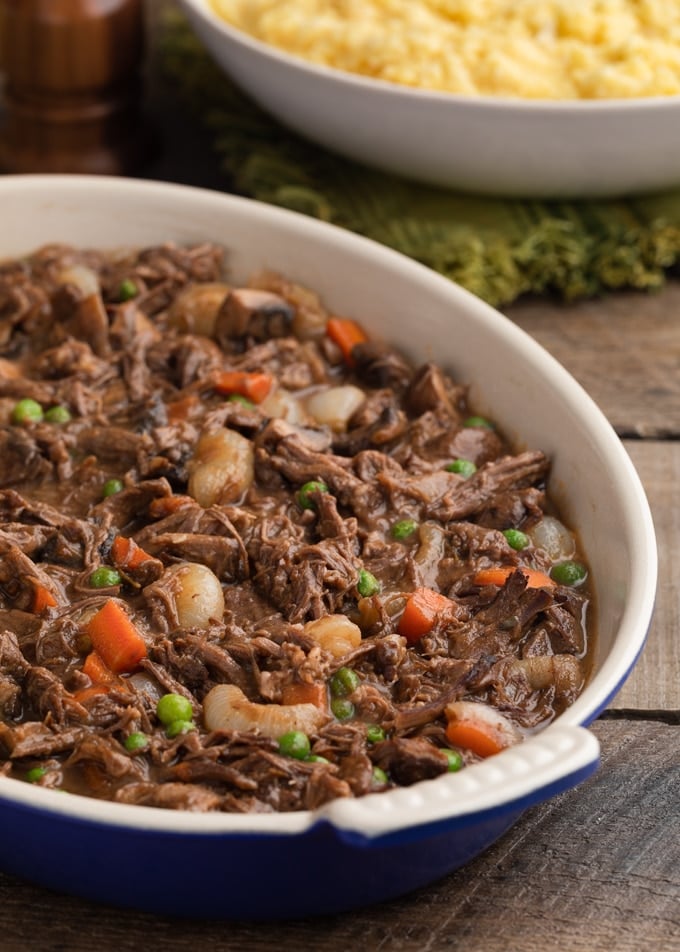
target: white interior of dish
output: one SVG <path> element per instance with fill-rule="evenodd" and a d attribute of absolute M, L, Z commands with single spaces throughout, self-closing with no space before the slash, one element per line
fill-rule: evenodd
<path fill-rule="evenodd" d="M 631 98 L 591 100 L 534 100 L 495 96 L 471 96 L 402 85 L 319 64 L 288 53 L 282 49 L 265 43 L 254 36 L 230 24 L 215 12 L 209 0 L 178 0 L 188 13 L 199 16 L 215 30 L 256 53 L 309 72 L 310 81 L 315 76 L 325 75 L 340 83 L 347 83 L 355 86 L 357 93 L 372 88 L 380 88 L 386 92 L 419 98 L 431 98 L 445 102 L 471 103 L 482 108 L 487 104 L 491 104 L 531 111 L 543 108 L 559 110 L 581 109 L 585 111 L 605 112 L 614 109 L 633 110 L 641 104 L 665 104 L 673 100 L 680 102 L 680 96 L 660 96 L 641 99 Z"/>
<path fill-rule="evenodd" d="M 610 196 L 672 187 L 680 182 L 680 96 L 621 99 L 553 101 L 458 95 L 403 86 L 311 63 L 268 45 L 227 24 L 213 12 L 208 0 L 179 0 L 194 30 L 220 67 L 263 108 L 292 129 L 335 152 L 375 167 L 420 181 L 499 196 L 569 197 Z"/>
<path fill-rule="evenodd" d="M 3 228 L 0 232 L 0 257 L 21 255 L 51 241 L 101 248 L 147 245 L 167 240 L 181 242 L 214 241 L 226 246 L 229 276 L 238 281 L 263 268 L 277 270 L 315 289 L 334 312 L 358 319 L 370 332 L 393 342 L 414 359 L 435 359 L 470 387 L 475 410 L 490 415 L 518 445 L 543 449 L 554 460 L 550 487 L 568 522 L 579 530 L 596 588 L 597 651 L 593 677 L 580 698 L 551 728 L 514 749 L 467 770 L 403 790 L 330 805 L 320 812 L 342 826 L 373 834 L 447 816 L 473 813 L 487 805 L 504 803 L 546 785 L 597 758 L 595 738 L 575 725 L 587 723 L 619 688 L 641 650 L 653 609 L 657 563 L 653 524 L 643 489 L 627 454 L 601 412 L 569 374 L 532 339 L 492 308 L 433 272 L 377 244 L 307 218 L 255 202 L 182 186 L 101 177 L 57 176 L 9 176 L 0 180 Z M 197 817 L 68 797 L 0 777 L 0 794 L 9 799 L 111 823 L 211 831 L 272 831 L 292 833 L 308 827 L 316 815 L 304 813 L 271 817 L 219 815 Z"/>

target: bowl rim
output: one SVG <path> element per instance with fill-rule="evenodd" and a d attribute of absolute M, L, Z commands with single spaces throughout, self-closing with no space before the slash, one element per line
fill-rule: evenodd
<path fill-rule="evenodd" d="M 472 110 L 514 112 L 520 117 L 541 118 L 548 115 L 554 118 L 572 119 L 578 116 L 594 116 L 599 119 L 606 115 L 622 116 L 629 121 L 631 113 L 649 114 L 653 112 L 675 111 L 680 108 L 680 94 L 639 97 L 617 97 L 598 99 L 527 99 L 507 96 L 466 95 L 403 85 L 337 68 L 315 63 L 264 42 L 222 19 L 212 8 L 209 0 L 178 0 L 179 5 L 231 42 L 243 47 L 260 58 L 271 60 L 287 70 L 299 72 L 313 82 L 335 83 L 353 94 L 383 94 L 397 100 L 402 97 L 416 105 L 425 103 L 464 110 Z"/>
<path fill-rule="evenodd" d="M 288 837 L 310 834 L 322 826 L 331 827 L 340 838 L 366 846 L 399 837 L 409 831 L 465 825 L 483 820 L 490 816 L 515 812 L 572 786 L 594 772 L 599 764 L 599 742 L 587 728 L 555 724 L 523 743 L 460 771 L 383 793 L 371 793 L 359 798 L 338 798 L 316 809 L 282 813 L 247 814 L 174 810 L 97 799 L 78 794 L 63 795 L 63 791 L 35 786 L 20 780 L 0 775 L 0 811 L 9 805 L 29 813 L 38 813 L 81 824 L 182 836 L 267 836 Z"/>
<path fill-rule="evenodd" d="M 505 340 L 514 341 L 549 368 L 557 386 L 591 414 L 589 425 L 622 469 L 627 509 L 635 510 L 637 539 L 629 597 L 619 626 L 615 652 L 611 653 L 584 692 L 554 723 L 521 744 L 462 771 L 408 787 L 348 800 L 334 801 L 319 810 L 273 814 L 202 814 L 115 803 L 35 787 L 15 779 L 0 776 L 0 802 L 106 825 L 159 830 L 167 833 L 190 832 L 217 834 L 290 834 L 306 832 L 322 822 L 369 837 L 411 829 L 425 822 L 451 822 L 484 809 L 509 809 L 513 801 L 539 800 L 538 790 L 552 788 L 567 776 L 580 776 L 597 765 L 598 749 L 594 736 L 582 726 L 593 720 L 625 681 L 643 646 L 653 610 L 657 575 L 657 553 L 654 525 L 644 489 L 627 452 L 603 414 L 575 378 L 531 336 L 475 295 L 416 261 L 370 239 L 304 215 L 258 201 L 198 187 L 158 181 L 103 176 L 53 175 L 10 175 L 0 178 L 0 196 L 20 193 L 73 209 L 79 200 L 92 204 L 100 194 L 112 202 L 118 196 L 138 199 L 141 206 L 145 195 L 186 207 L 235 209 L 250 216 L 261 227 L 271 221 L 314 241 L 366 255 L 371 266 L 403 272 L 436 295 L 445 295 L 455 307 L 463 307 Z M 593 681 L 602 681 L 607 690 L 592 691 Z M 622 628 L 632 637 L 620 638 Z"/>

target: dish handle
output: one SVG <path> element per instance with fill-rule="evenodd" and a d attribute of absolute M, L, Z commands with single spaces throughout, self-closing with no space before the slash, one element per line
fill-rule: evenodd
<path fill-rule="evenodd" d="M 317 812 L 317 819 L 330 824 L 341 839 L 358 845 L 359 841 L 384 843 L 392 839 L 402 842 L 423 837 L 427 830 L 462 828 L 501 820 L 505 816 L 513 819 L 526 809 L 572 788 L 594 773 L 600 762 L 600 748 L 596 737 L 585 727 L 555 724 L 528 740 L 460 771 L 392 791 L 388 798 L 379 793 L 352 800 L 335 800 Z"/>

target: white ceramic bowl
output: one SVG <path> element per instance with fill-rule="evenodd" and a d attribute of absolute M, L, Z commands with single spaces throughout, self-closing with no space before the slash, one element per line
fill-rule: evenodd
<path fill-rule="evenodd" d="M 598 634 L 593 677 L 579 699 L 548 729 L 524 743 L 461 772 L 386 793 L 330 803 L 317 812 L 272 815 L 192 814 L 97 801 L 0 777 L 0 867 L 28 879 L 94 899 L 166 913 L 215 916 L 272 917 L 320 914 L 388 898 L 420 886 L 466 862 L 508 828 L 526 807 L 577 783 L 597 767 L 599 747 L 585 727 L 607 704 L 625 679 L 641 650 L 652 612 L 656 580 L 656 546 L 649 508 L 637 474 L 611 426 L 573 378 L 532 339 L 495 310 L 432 271 L 377 244 L 312 219 L 255 202 L 182 186 L 101 177 L 55 176 L 9 176 L 0 179 L 0 256 L 17 256 L 50 241 L 102 248 L 145 245 L 171 239 L 179 242 L 214 241 L 225 245 L 230 278 L 237 281 L 264 267 L 276 269 L 317 290 L 334 312 L 358 318 L 367 329 L 390 339 L 416 360 L 434 356 L 460 380 L 471 383 L 471 402 L 477 412 L 490 414 L 517 444 L 544 449 L 553 458 L 552 492 L 570 523 L 580 531 L 596 591 L 594 627 Z M 277 869 L 277 888 L 262 901 L 263 870 Z"/>
<path fill-rule="evenodd" d="M 680 185 L 680 96 L 625 100 L 552 102 L 461 96 L 405 87 L 311 64 L 267 45 L 228 25 L 211 10 L 208 0 L 179 0 L 194 30 L 223 71 L 268 112 L 295 131 L 329 149 L 369 165 L 421 181 L 484 194 L 533 197 L 603 197 L 657 190 Z"/>

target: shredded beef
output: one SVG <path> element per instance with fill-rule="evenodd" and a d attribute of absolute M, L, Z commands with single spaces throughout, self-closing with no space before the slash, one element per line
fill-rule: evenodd
<path fill-rule="evenodd" d="M 423 779 L 430 779 L 448 771 L 448 762 L 446 756 L 423 738 L 411 738 L 401 737 L 381 743 L 374 754 L 377 765 L 394 778 L 397 783 L 407 786 Z"/>
<path fill-rule="evenodd" d="M 446 736 L 458 703 L 492 707 L 518 738 L 551 722 L 578 696 L 587 676 L 592 640 L 588 627 L 589 582 L 581 555 L 549 553 L 534 542 L 533 529 L 554 509 L 549 494 L 550 460 L 537 448 L 515 452 L 493 422 L 477 417 L 468 402 L 468 387 L 434 362 L 418 367 L 383 341 L 366 339 L 345 352 L 326 331 L 329 314 L 315 293 L 271 272 L 256 276 L 245 286 L 228 281 L 223 249 L 208 243 L 184 248 L 170 244 L 112 254 L 55 244 L 0 267 L 0 770 L 5 775 L 116 802 L 192 811 L 266 812 L 314 809 L 333 800 L 417 783 L 478 760 L 481 753 Z M 579 572 L 574 585 L 558 584 L 550 577 L 555 562 L 570 559 Z M 344 412 L 336 387 L 360 388 L 351 412 Z M 308 397 L 326 392 L 334 413 L 320 411 Z M 231 707 L 214 711 L 226 685 Z M 20 400 L 31 403 L 33 417 L 22 417 Z"/>

